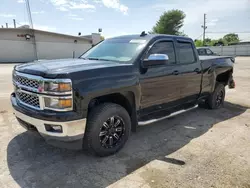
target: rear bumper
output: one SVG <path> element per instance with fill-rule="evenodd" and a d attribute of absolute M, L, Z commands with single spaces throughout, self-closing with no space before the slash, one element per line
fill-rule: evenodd
<path fill-rule="evenodd" d="M 81 149 L 82 147 L 83 136 L 84 136 L 86 125 L 86 118 L 78 120 L 67 121 L 61 122 L 63 121 L 51 121 L 39 119 L 31 116 L 19 111 L 18 109 L 20 108 L 17 103 L 15 96 L 11 96 L 11 100 L 14 111 L 13 109 L 14 114 L 19 121 L 19 122 L 22 126 L 28 130 L 34 130 L 39 132 L 42 137 L 50 144 L 59 147 L 71 149 Z M 49 125 L 53 126 L 54 125 L 61 126 L 62 130 L 62 132 L 54 132 L 46 130 L 46 129 L 45 125 Z"/>

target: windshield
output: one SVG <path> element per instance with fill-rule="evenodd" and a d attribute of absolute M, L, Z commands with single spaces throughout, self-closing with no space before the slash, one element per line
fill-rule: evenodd
<path fill-rule="evenodd" d="M 137 55 L 142 49 L 145 45 L 146 40 L 142 40 L 114 39 L 107 39 L 91 49 L 81 56 L 80 58 L 88 59 L 93 60 L 104 60 L 108 61 L 127 62 L 131 62 Z"/>

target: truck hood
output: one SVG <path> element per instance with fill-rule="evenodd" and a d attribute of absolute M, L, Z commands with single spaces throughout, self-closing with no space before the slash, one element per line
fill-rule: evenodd
<path fill-rule="evenodd" d="M 132 64 L 124 63 L 119 63 L 111 61 L 92 60 L 78 59 L 59 59 L 55 60 L 46 60 L 36 61 L 16 66 L 15 69 L 16 71 L 29 74 L 36 75 L 44 77 L 53 78 L 60 77 L 64 77 L 76 72 L 80 72 L 90 70 L 103 69 L 115 67 L 132 67 Z"/>

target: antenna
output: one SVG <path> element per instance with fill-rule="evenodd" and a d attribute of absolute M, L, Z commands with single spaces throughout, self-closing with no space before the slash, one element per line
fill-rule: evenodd
<path fill-rule="evenodd" d="M 148 34 L 144 31 L 142 31 L 142 34 L 141 32 L 140 37 L 146 36 Z"/>

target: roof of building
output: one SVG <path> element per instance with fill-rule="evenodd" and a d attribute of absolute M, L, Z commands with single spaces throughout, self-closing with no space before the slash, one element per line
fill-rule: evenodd
<path fill-rule="evenodd" d="M 11 31 L 17 31 L 15 30 L 24 31 L 34 31 L 50 34 L 54 35 L 58 35 L 62 36 L 69 37 L 76 39 L 84 39 L 91 42 L 92 40 L 92 39 L 87 37 L 81 36 L 76 36 L 65 34 L 52 32 L 35 29 L 25 28 L 0 28 L 0 30 Z"/>

